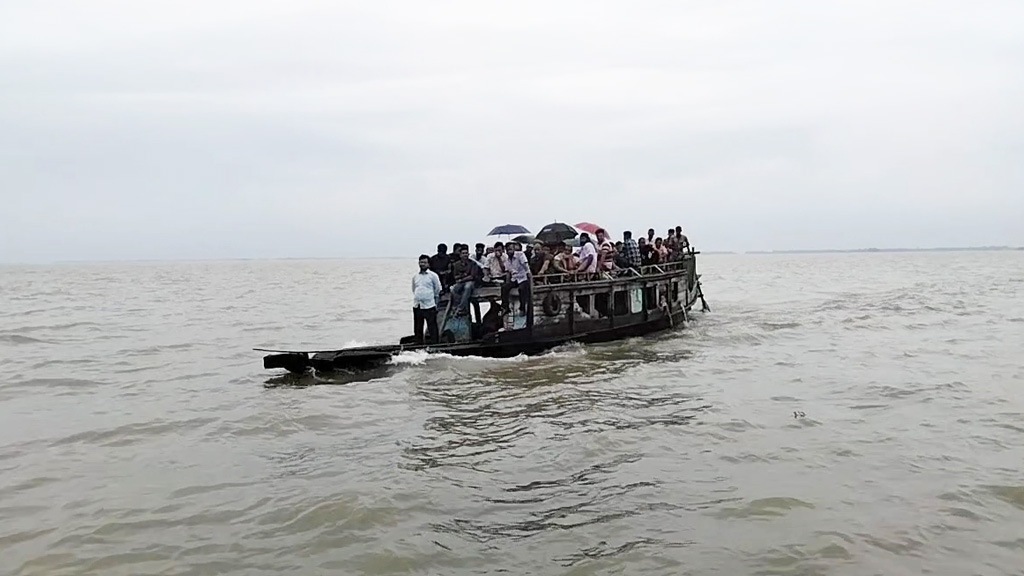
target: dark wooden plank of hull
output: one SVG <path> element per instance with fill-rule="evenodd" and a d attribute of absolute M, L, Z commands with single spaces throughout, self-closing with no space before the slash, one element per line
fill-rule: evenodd
<path fill-rule="evenodd" d="M 308 354 L 304 353 L 283 353 L 279 354 L 273 354 L 264 356 L 264 369 L 270 369 L 283 368 L 294 373 L 302 373 L 309 369 L 311 366 Z"/>
<path fill-rule="evenodd" d="M 681 326 L 687 317 L 683 307 L 674 306 L 670 317 L 661 309 L 648 310 L 645 304 L 643 312 L 610 318 L 577 320 L 573 314 L 566 324 L 537 325 L 532 332 L 528 330 L 499 333 L 497 342 L 474 342 L 435 346 L 417 345 L 395 345 L 373 346 L 314 353 L 293 352 L 272 354 L 264 357 L 264 369 L 280 368 L 300 373 L 312 368 L 321 371 L 343 370 L 352 371 L 368 370 L 387 364 L 393 356 L 402 352 L 422 350 L 437 353 L 445 353 L 455 356 L 475 356 L 497 358 L 515 357 L 521 354 L 534 355 L 571 342 L 599 343 L 640 336 Z M 698 300 L 696 285 L 687 288 L 685 310 L 689 310 Z"/>
<path fill-rule="evenodd" d="M 595 330 L 573 336 L 567 334 L 540 338 L 531 338 L 525 333 L 521 339 L 512 337 L 507 340 L 491 343 L 469 343 L 446 346 L 422 346 L 411 349 L 398 346 L 376 348 L 372 350 L 360 349 L 343 350 L 332 353 L 316 354 L 304 364 L 295 359 L 290 365 L 279 364 L 275 366 L 292 370 L 289 366 L 303 370 L 310 366 L 317 370 L 326 372 L 335 370 L 354 371 L 368 370 L 388 363 L 392 357 L 404 351 L 419 349 L 434 353 L 443 353 L 459 357 L 471 356 L 489 358 L 509 358 L 521 355 L 531 356 L 543 353 L 559 346 L 574 342 L 586 344 L 600 343 L 640 336 L 666 330 L 682 323 L 683 311 L 678 309 L 671 320 L 663 314 L 646 321 L 630 321 L 644 317 L 642 313 L 620 317 L 620 323 L 613 327 Z M 508 336 L 516 336 L 513 332 Z"/>

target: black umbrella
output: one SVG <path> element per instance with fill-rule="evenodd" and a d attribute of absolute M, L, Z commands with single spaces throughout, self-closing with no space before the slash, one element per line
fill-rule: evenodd
<path fill-rule="evenodd" d="M 523 234 L 512 238 L 512 242 L 518 242 L 522 244 L 532 244 L 536 238 L 531 234 Z"/>
<path fill-rule="evenodd" d="M 487 235 L 502 235 L 525 234 L 529 234 L 531 231 L 520 225 L 507 224 L 496 227 Z"/>
<path fill-rule="evenodd" d="M 556 222 L 545 226 L 536 234 L 536 239 L 545 244 L 557 244 L 576 237 L 578 234 L 577 230 L 570 225 Z"/>

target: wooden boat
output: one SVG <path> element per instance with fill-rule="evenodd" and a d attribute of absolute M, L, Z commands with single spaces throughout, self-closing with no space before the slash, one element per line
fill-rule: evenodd
<path fill-rule="evenodd" d="M 598 343 L 639 336 L 684 326 L 698 300 L 707 312 L 696 266 L 697 252 L 689 252 L 680 260 L 623 271 L 615 275 L 600 273 L 586 278 L 569 274 L 537 276 L 532 287 L 532 298 L 524 316 L 519 314 L 516 290 L 512 291 L 512 313 L 506 317 L 503 330 L 484 335 L 481 305 L 495 306 L 500 297 L 500 287 L 481 287 L 474 292 L 469 316 L 457 316 L 449 295 L 443 295 L 439 307 L 438 319 L 441 342 L 436 344 L 417 344 L 411 335 L 402 339 L 399 344 L 319 351 L 256 350 L 272 353 L 264 356 L 264 368 L 270 369 L 282 368 L 297 374 L 308 371 L 361 371 L 381 366 L 402 352 L 422 351 L 460 356 L 502 358 L 538 354 L 568 343 Z"/>

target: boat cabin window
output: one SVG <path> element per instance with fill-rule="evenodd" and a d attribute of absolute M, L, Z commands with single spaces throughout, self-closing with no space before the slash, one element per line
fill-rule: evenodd
<path fill-rule="evenodd" d="M 477 300 L 473 303 L 471 316 L 474 320 L 471 328 L 473 338 L 477 339 L 494 333 L 504 326 L 500 313 L 500 303 L 496 301 L 493 305 L 486 301 Z"/>
<path fill-rule="evenodd" d="M 679 300 L 679 283 L 674 281 L 671 285 L 671 300 Z"/>
<path fill-rule="evenodd" d="M 628 292 L 624 290 L 619 290 L 614 293 L 613 301 L 614 307 L 614 313 L 616 316 L 627 315 L 629 312 L 629 307 Z"/>
<path fill-rule="evenodd" d="M 591 299 L 590 295 L 582 295 L 576 297 L 576 301 L 583 313 L 588 314 L 592 314 Z"/>
<path fill-rule="evenodd" d="M 649 286 L 645 288 L 645 306 L 647 310 L 653 310 L 657 308 L 658 302 L 657 290 L 657 286 Z"/>
<path fill-rule="evenodd" d="M 609 297 L 608 293 L 599 293 L 594 295 L 594 307 L 600 317 L 606 317 L 610 316 Z"/>

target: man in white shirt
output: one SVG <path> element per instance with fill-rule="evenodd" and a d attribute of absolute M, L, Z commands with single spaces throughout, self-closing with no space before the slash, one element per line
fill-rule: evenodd
<path fill-rule="evenodd" d="M 580 248 L 578 258 L 577 273 L 592 274 L 597 272 L 598 258 L 596 249 L 590 239 L 588 234 L 584 233 L 580 235 Z"/>
<path fill-rule="evenodd" d="M 469 257 L 484 271 L 486 281 L 489 275 L 489 271 L 487 269 L 485 250 L 485 246 L 482 242 L 475 245 L 475 253 Z"/>
<path fill-rule="evenodd" d="M 421 255 L 419 259 L 419 272 L 412 278 L 412 288 L 414 299 L 414 334 L 417 343 L 424 344 L 424 336 L 423 323 L 426 322 L 429 336 L 429 344 L 438 342 L 437 311 L 438 298 L 442 288 L 439 276 L 434 272 L 430 270 L 430 261 L 428 255 Z"/>
<path fill-rule="evenodd" d="M 526 315 L 531 295 L 531 282 L 532 276 L 527 258 L 523 251 L 515 251 L 515 244 L 510 242 L 506 246 L 508 261 L 507 267 L 510 278 L 502 287 L 502 302 L 506 311 L 511 311 L 510 294 L 513 287 L 517 288 L 521 315 Z"/>
<path fill-rule="evenodd" d="M 616 253 L 616 249 L 611 240 L 606 230 L 600 228 L 596 231 L 597 241 L 598 261 L 597 270 L 608 271 L 613 270 L 613 266 Z"/>
<path fill-rule="evenodd" d="M 497 242 L 494 247 L 493 252 L 486 257 L 485 268 L 485 281 L 489 281 L 499 283 L 506 280 L 508 269 L 509 258 L 506 252 L 506 248 L 501 242 Z"/>

